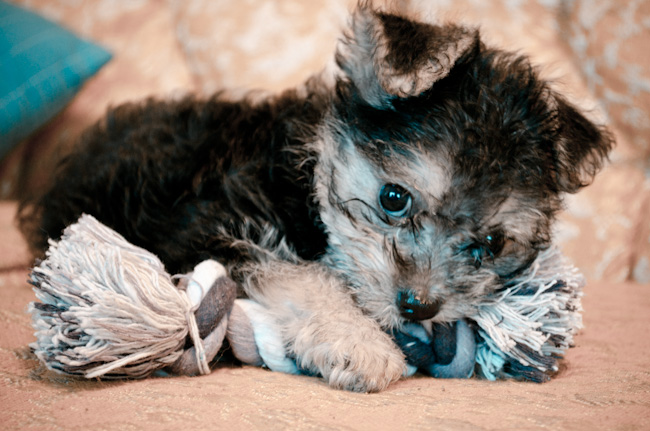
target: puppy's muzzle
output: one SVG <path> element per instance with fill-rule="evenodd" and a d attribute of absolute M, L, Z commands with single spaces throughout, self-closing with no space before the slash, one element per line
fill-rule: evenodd
<path fill-rule="evenodd" d="M 399 291 L 397 297 L 397 302 L 401 316 L 408 320 L 419 321 L 433 318 L 439 311 L 441 306 L 441 301 L 424 301 L 413 292 L 411 291 Z"/>

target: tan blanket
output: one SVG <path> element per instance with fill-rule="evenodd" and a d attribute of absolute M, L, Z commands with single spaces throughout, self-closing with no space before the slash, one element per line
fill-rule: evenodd
<path fill-rule="evenodd" d="M 95 430 L 238 429 L 357 429 L 364 430 L 397 429 L 476 430 L 491 429 L 572 429 L 635 430 L 650 429 L 650 339 L 647 332 L 650 327 L 650 288 L 641 284 L 600 282 L 588 284 L 584 301 L 584 330 L 576 338 L 577 346 L 569 351 L 559 375 L 549 383 L 541 384 L 508 381 L 492 382 L 481 380 L 438 380 L 420 375 L 400 381 L 379 394 L 359 394 L 332 390 L 319 378 L 287 375 L 250 367 L 224 366 L 203 377 L 152 378 L 140 381 L 110 382 L 75 380 L 47 371 L 30 352 L 27 346 L 34 338 L 26 307 L 35 296 L 26 282 L 29 258 L 22 240 L 12 224 L 14 203 L 0 203 L 0 317 L 3 329 L 0 333 L 0 420 L 1 429 L 91 429 Z"/>

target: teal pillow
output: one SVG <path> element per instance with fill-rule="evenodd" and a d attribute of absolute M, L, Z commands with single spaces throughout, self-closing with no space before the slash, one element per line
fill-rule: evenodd
<path fill-rule="evenodd" d="M 0 1 L 0 158 L 4 156 L 12 147 L 50 119 L 70 101 L 85 81 L 99 70 L 112 57 L 108 51 L 88 41 L 80 39 L 68 31 L 55 24 L 19 7 Z"/>

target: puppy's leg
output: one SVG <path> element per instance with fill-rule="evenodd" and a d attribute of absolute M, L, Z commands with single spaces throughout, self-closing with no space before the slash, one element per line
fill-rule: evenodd
<path fill-rule="evenodd" d="M 358 309 L 340 281 L 329 273 L 327 269 L 317 263 L 293 263 L 282 261 L 267 261 L 248 268 L 244 287 L 250 297 L 267 307 L 275 315 L 283 330 L 283 336 L 290 353 L 294 354 L 302 367 L 322 374 L 332 387 L 361 392 L 380 391 L 401 377 L 405 367 L 404 357 L 387 334 L 383 332 L 378 324 L 366 316 Z"/>

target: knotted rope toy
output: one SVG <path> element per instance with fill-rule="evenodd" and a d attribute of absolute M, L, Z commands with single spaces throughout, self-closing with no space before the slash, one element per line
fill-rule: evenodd
<path fill-rule="evenodd" d="M 249 299 L 236 299 L 236 286 L 219 263 L 210 260 L 199 263 L 190 274 L 170 276 L 156 256 L 127 242 L 124 238 L 89 215 L 83 215 L 78 222 L 68 227 L 59 242 L 51 241 L 45 258 L 32 269 L 30 280 L 39 301 L 29 305 L 36 339 L 30 346 L 40 360 L 50 369 L 63 374 L 103 379 L 144 378 L 160 370 L 182 375 L 208 374 L 213 361 L 227 342 L 235 357 L 245 364 L 267 367 L 275 371 L 297 374 L 302 372 L 287 352 L 280 336 L 280 329 L 263 306 Z M 420 370 L 436 377 L 468 378 L 475 373 L 487 379 L 510 378 L 545 381 L 557 370 L 557 361 L 572 344 L 573 336 L 581 326 L 580 302 L 583 279 L 576 269 L 568 264 L 557 249 L 552 248 L 541 254 L 528 272 L 486 299 L 471 316 L 452 324 L 410 323 L 392 336 L 408 358 L 408 376 Z"/>

